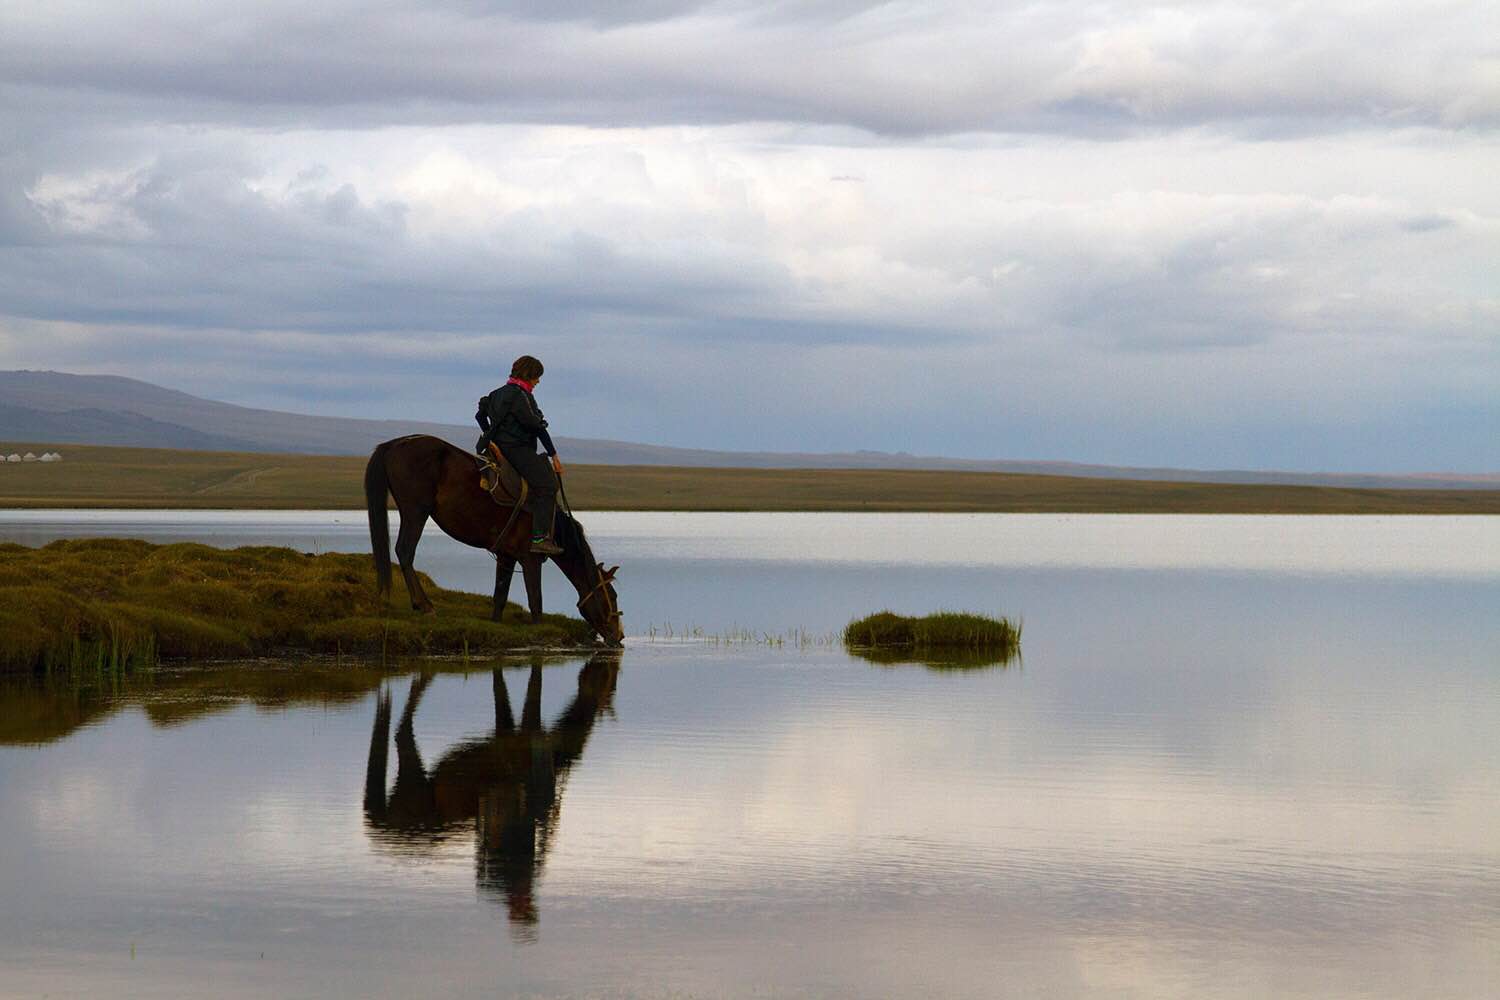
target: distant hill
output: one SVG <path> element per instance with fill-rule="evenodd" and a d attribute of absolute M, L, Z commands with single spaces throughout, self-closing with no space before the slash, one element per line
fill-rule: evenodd
<path fill-rule="evenodd" d="M 195 450 L 248 450 L 246 442 L 235 438 L 207 433 L 135 414 L 89 407 L 57 412 L 51 412 L 0 404 L 0 433 L 8 440 L 27 440 L 56 443 L 104 443 L 144 447 L 160 447 L 162 442 L 171 441 L 170 447 Z"/>
<path fill-rule="evenodd" d="M 315 416 L 243 407 L 205 399 L 130 378 L 37 371 L 0 371 L 0 442 L 57 445 L 72 443 L 200 450 L 345 455 L 367 454 L 380 441 L 407 434 L 428 432 L 467 447 L 477 435 L 476 427 L 401 420 L 370 420 Z M 1500 475 L 1423 474 L 1411 475 L 1294 473 L 1266 471 L 1121 467 L 1045 461 L 973 460 L 870 451 L 843 453 L 743 452 L 677 448 L 611 440 L 558 437 L 557 444 L 567 460 L 580 464 L 747 468 L 923 469 L 1208 483 L 1319 485 L 1371 488 L 1492 489 L 1500 484 Z"/>
<path fill-rule="evenodd" d="M 188 449 L 317 454 L 365 454 L 380 442 L 407 433 L 431 433 L 461 442 L 476 435 L 470 428 L 394 420 L 382 421 L 322 417 L 243 407 L 201 398 L 129 378 L 32 371 L 0 372 L 0 437 L 8 440 L 31 439 L 53 443 L 83 443 Z"/>

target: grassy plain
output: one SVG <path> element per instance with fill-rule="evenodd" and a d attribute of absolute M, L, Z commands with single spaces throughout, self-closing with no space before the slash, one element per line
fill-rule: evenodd
<path fill-rule="evenodd" d="M 512 604 L 501 623 L 489 622 L 490 597 L 436 589 L 426 577 L 422 581 L 438 610 L 432 617 L 413 613 L 399 577 L 389 602 L 378 595 L 369 556 L 333 553 L 313 555 L 278 547 L 249 547 L 227 550 L 196 544 L 153 545 L 143 541 L 105 538 L 57 541 L 39 548 L 0 543 L 0 672 L 117 671 L 152 666 L 160 659 L 218 659 L 303 653 L 374 655 L 481 654 L 531 647 L 569 648 L 589 643 L 593 631 L 581 620 L 550 614 L 535 626 L 516 620 L 522 611 Z"/>
<path fill-rule="evenodd" d="M 1188 483 L 952 471 L 749 469 L 569 465 L 565 482 L 569 500 L 580 510 L 881 511 L 1161 513 L 1500 514 L 1500 490 L 1360 489 L 1337 487 Z M 364 456 L 282 455 L 0 442 L 0 451 L 61 450 L 66 460 L 55 464 L 0 464 L 0 508 L 158 508 L 361 509 Z"/>

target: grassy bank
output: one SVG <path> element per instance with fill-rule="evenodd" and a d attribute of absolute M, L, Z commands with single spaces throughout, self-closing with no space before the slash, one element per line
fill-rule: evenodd
<path fill-rule="evenodd" d="M 224 550 L 196 544 L 153 545 L 132 539 L 61 540 L 38 549 L 0 544 L 0 671 L 120 670 L 152 665 L 161 660 L 248 657 L 292 652 L 365 655 L 486 654 L 515 648 L 575 646 L 590 641 L 593 632 L 580 620 L 552 615 L 535 627 L 517 620 L 522 611 L 512 604 L 503 623 L 489 623 L 490 597 L 437 589 L 424 575 L 422 582 L 439 610 L 435 617 L 412 613 L 399 575 L 389 605 L 377 595 L 369 556 L 344 554 L 311 555 L 273 546 Z"/>
<path fill-rule="evenodd" d="M 1337 487 L 1187 483 L 948 471 L 729 469 L 569 465 L 566 483 L 569 498 L 579 510 L 1075 512 L 1079 513 L 1500 514 L 1500 490 L 1360 489 Z M 16 442 L 0 444 L 5 450 L 62 450 L 65 462 L 0 466 L 0 508 L 137 508 L 361 509 L 364 457 L 200 452 Z"/>

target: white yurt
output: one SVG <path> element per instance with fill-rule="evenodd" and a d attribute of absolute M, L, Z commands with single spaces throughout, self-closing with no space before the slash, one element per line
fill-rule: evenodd
<path fill-rule="evenodd" d="M 61 461 L 62 457 L 60 453 L 48 452 L 40 456 L 40 461 L 49 463 L 54 462 Z"/>
<path fill-rule="evenodd" d="M 23 457 L 23 462 L 34 462 L 38 461 L 38 456 L 32 452 L 27 452 Z"/>
<path fill-rule="evenodd" d="M 22 455 L 15 453 L 13 453 L 6 457 L 6 462 L 18 463 L 22 462 Z"/>

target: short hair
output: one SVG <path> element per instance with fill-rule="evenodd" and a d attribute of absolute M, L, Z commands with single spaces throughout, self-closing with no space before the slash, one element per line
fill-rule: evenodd
<path fill-rule="evenodd" d="M 528 382 L 534 382 L 541 377 L 544 371 L 544 367 L 541 361 L 529 355 L 522 355 L 514 361 L 511 371 L 511 377 L 521 379 Z"/>

